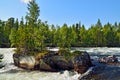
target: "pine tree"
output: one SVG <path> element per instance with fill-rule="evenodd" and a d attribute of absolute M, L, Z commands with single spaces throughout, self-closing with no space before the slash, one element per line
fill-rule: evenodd
<path fill-rule="evenodd" d="M 26 16 L 26 22 L 27 20 L 26 24 L 27 23 L 25 26 L 23 19 L 24 18 L 21 19 L 20 24 L 19 26 L 18 18 L 15 22 L 15 24 L 11 31 L 11 33 L 9 37 L 9 38 L 11 42 L 11 46 L 14 47 L 14 45 L 17 49 L 16 48 L 17 53 L 21 53 L 25 55 L 33 54 L 39 52 L 37 51 L 42 51 L 43 49 L 44 40 L 44 36 L 40 36 L 43 35 L 39 32 L 43 32 L 39 30 L 39 27 L 36 27 L 38 22 L 37 23 L 39 15 L 39 11 L 40 11 L 38 6 L 36 2 L 34 1 L 36 0 L 33 0 L 29 2 L 28 5 L 28 12 Z M 41 49 L 39 49 L 40 47 Z M 42 45 L 42 48 L 41 47 Z"/>
<path fill-rule="evenodd" d="M 28 10 L 26 17 L 26 21 L 28 22 L 28 25 L 34 25 L 33 28 L 35 26 L 38 20 L 38 18 L 40 14 L 39 15 L 40 12 L 38 4 L 34 1 L 36 0 L 31 0 L 29 3 L 27 8 Z"/>

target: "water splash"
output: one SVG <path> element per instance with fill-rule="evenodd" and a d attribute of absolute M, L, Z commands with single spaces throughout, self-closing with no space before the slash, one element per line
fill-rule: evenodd
<path fill-rule="evenodd" d="M 48 72 L 32 71 L 26 71 L 13 65 L 13 58 L 12 56 L 14 52 L 14 48 L 0 48 L 0 53 L 4 55 L 4 57 L 3 62 L 7 65 L 1 69 L 0 70 L 0 80 L 22 80 L 20 79 L 27 80 L 78 80 L 79 77 L 79 79 L 83 76 L 89 74 L 90 71 L 92 71 L 92 68 L 91 68 L 84 74 L 83 75 L 75 73 L 76 72 L 66 71 L 68 70 L 61 72 L 63 73 L 59 72 L 53 72 L 55 73 Z M 103 55 L 106 54 L 104 55 L 108 54 L 110 55 L 117 54 L 117 56 L 120 52 L 120 48 L 77 48 L 74 50 L 81 50 L 86 51 L 90 54 L 96 53 L 94 54 L 99 55 L 101 54 Z M 55 51 L 58 49 L 54 49 Z"/>
<path fill-rule="evenodd" d="M 22 69 L 15 66 L 14 66 L 13 62 L 13 58 L 12 56 L 14 52 L 14 48 L 3 48 L 5 49 L 0 48 L 0 53 L 4 55 L 3 63 L 4 62 L 6 64 L 5 67 L 4 66 L 1 70 L 0 68 L 0 80 L 19 80 L 23 79 L 26 80 L 57 80 L 55 79 L 60 80 L 78 80 L 78 77 L 81 75 L 70 71 L 65 70 L 67 71 L 63 71 L 62 75 L 60 72 L 56 72 L 52 73 L 53 72 L 47 72 L 33 71 L 27 71 Z"/>

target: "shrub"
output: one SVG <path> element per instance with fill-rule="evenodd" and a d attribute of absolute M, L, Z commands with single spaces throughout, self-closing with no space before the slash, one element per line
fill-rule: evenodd
<path fill-rule="evenodd" d="M 48 51 L 43 51 L 45 52 L 40 52 L 34 55 L 35 56 L 35 60 L 36 58 L 37 60 L 41 58 L 42 58 L 48 54 Z"/>
<path fill-rule="evenodd" d="M 84 52 L 82 51 L 74 51 L 73 53 L 72 51 L 72 56 L 77 56 L 82 54 Z"/>

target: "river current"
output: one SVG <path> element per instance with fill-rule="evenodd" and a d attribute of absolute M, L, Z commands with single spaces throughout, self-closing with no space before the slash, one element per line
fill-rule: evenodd
<path fill-rule="evenodd" d="M 1 68 L 0 71 L 0 80 L 78 80 L 78 78 L 82 77 L 84 75 L 89 73 L 89 71 L 93 68 L 91 68 L 84 74 L 83 75 L 75 73 L 76 72 L 66 71 L 68 70 L 61 72 L 49 72 L 33 71 L 27 71 L 22 69 L 15 66 L 14 65 L 12 56 L 14 52 L 14 48 L 0 48 L 0 54 L 3 54 L 4 55 L 4 59 L 2 61 L 3 63 L 1 64 L 5 64 L 5 67 Z M 86 51 L 91 55 L 91 58 L 97 58 L 98 56 L 105 55 L 117 55 L 120 60 L 119 55 L 120 57 L 120 48 L 109 48 L 105 47 L 103 48 L 72 48 L 71 51 L 77 50 Z M 54 48 L 53 50 L 55 50 Z"/>

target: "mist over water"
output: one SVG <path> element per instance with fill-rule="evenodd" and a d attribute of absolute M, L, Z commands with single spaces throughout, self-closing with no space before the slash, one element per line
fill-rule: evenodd
<path fill-rule="evenodd" d="M 5 67 L 1 68 L 0 71 L 0 80 L 78 80 L 79 77 L 83 76 L 83 75 L 75 73 L 76 72 L 66 71 L 68 70 L 61 72 L 49 72 L 33 71 L 27 71 L 22 69 L 15 66 L 14 67 L 13 59 L 12 57 L 14 52 L 14 48 L 0 48 L 0 54 L 3 54 L 4 55 L 4 59 L 2 61 L 4 65 L 5 63 Z M 103 47 L 105 48 L 73 48 L 72 51 L 77 50 L 86 51 L 91 55 L 120 55 L 120 48 L 109 48 Z M 84 75 L 89 73 L 89 69 L 88 72 L 87 71 Z"/>

